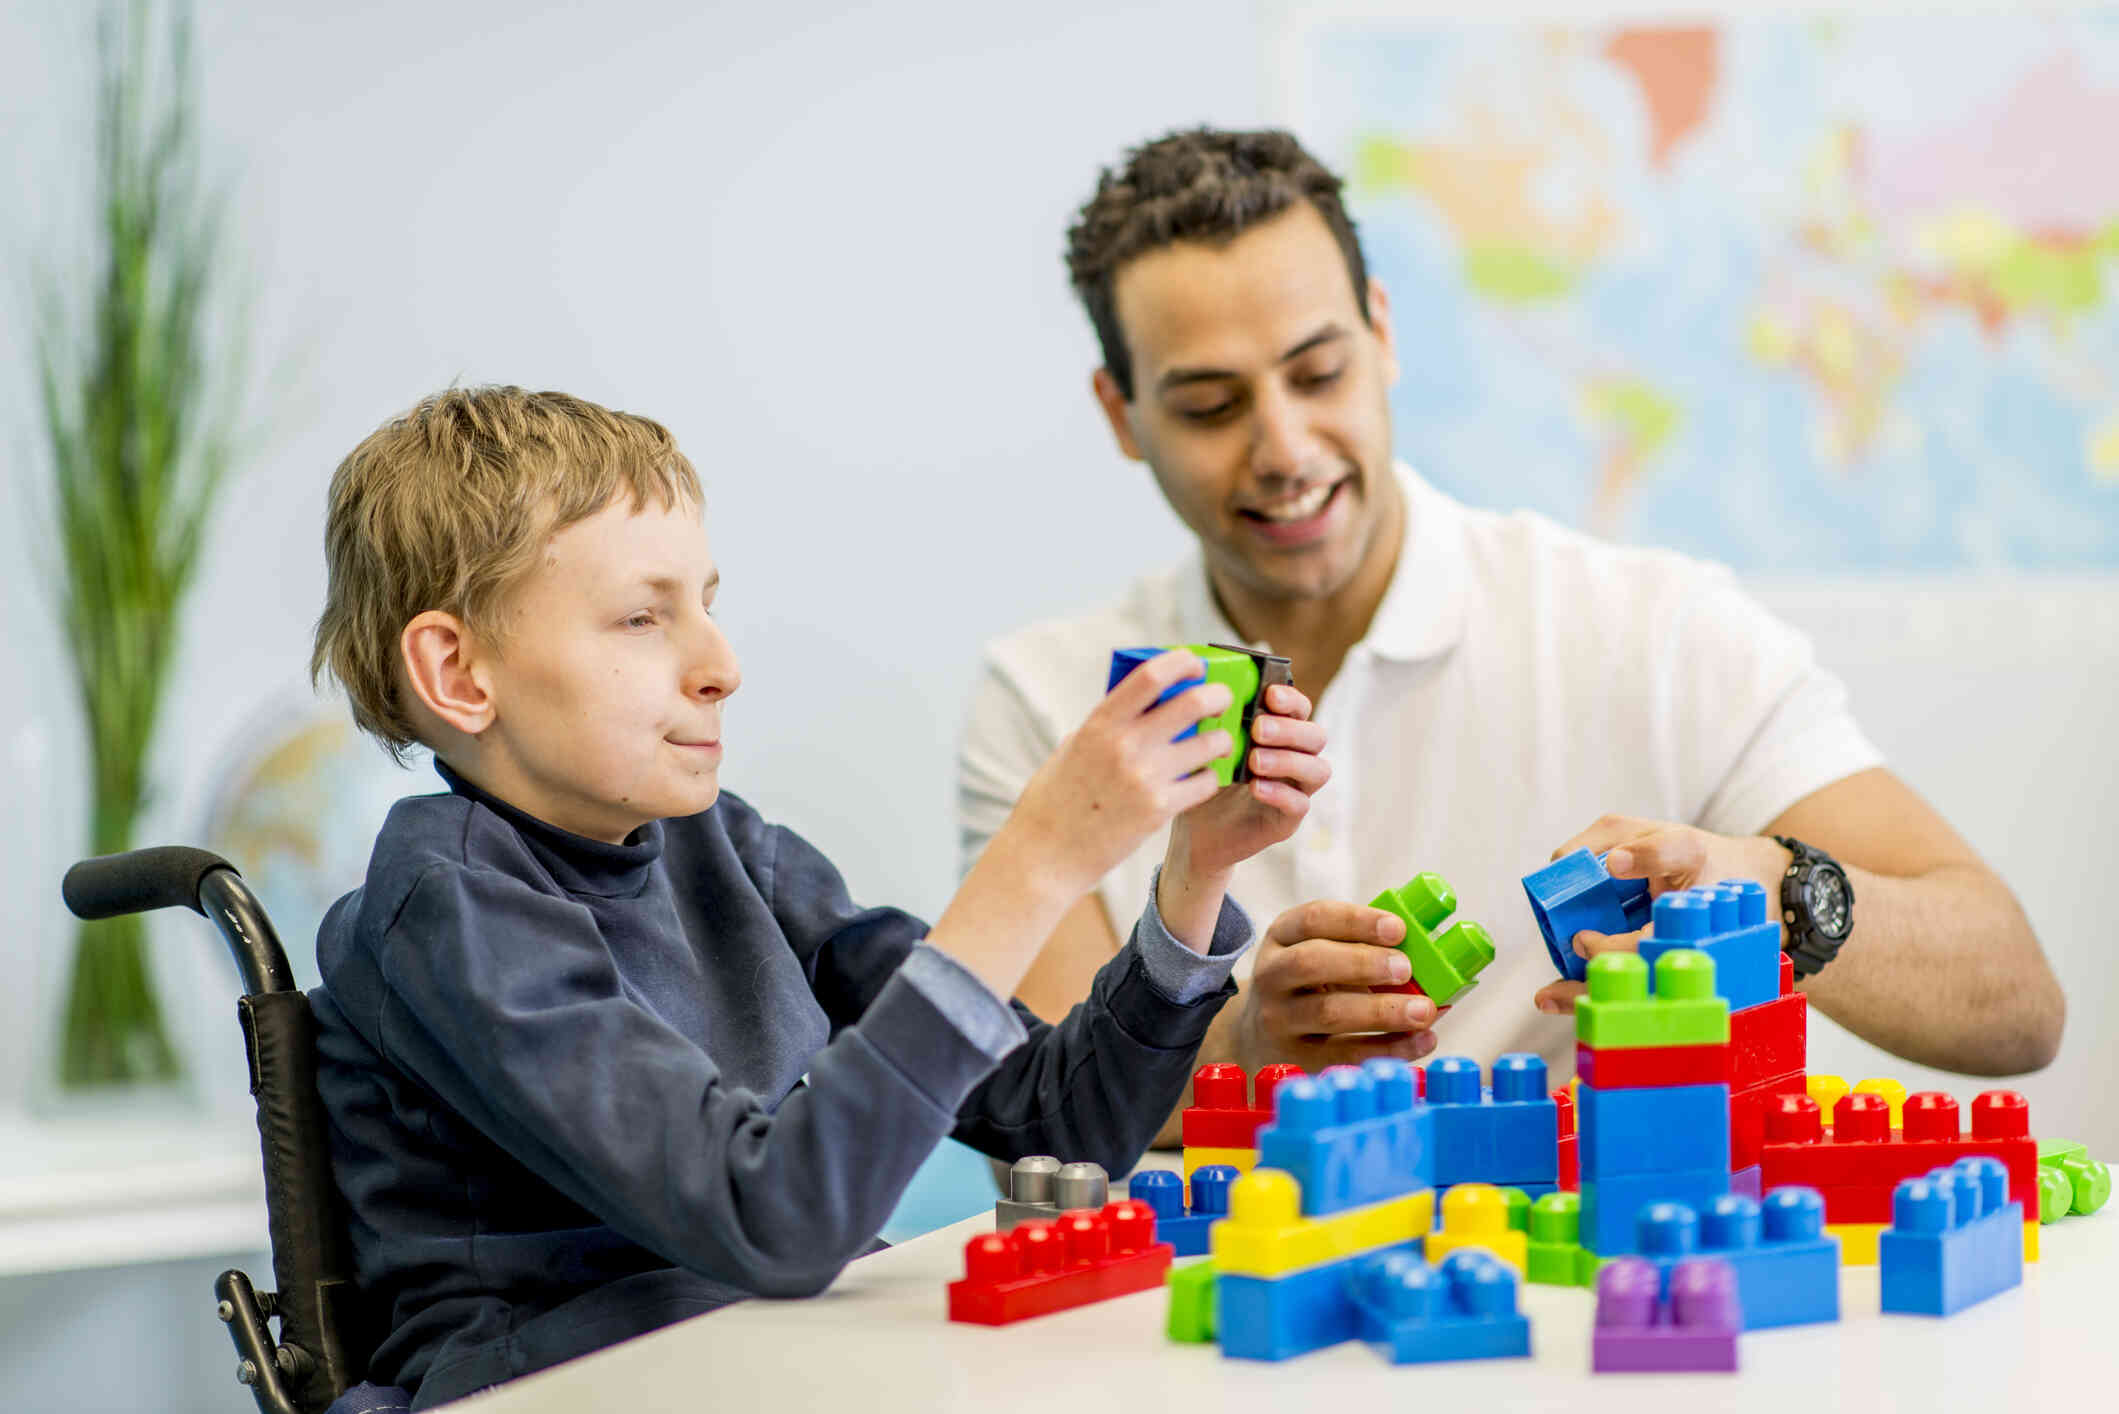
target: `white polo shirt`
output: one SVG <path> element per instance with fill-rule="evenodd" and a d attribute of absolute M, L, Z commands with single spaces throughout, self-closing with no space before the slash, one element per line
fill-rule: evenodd
<path fill-rule="evenodd" d="M 1733 836 L 1758 832 L 1797 800 L 1882 759 L 1849 715 L 1843 684 L 1817 664 L 1809 639 L 1754 603 L 1726 568 L 1665 551 L 1608 545 L 1529 512 L 1501 514 L 1461 506 L 1400 464 L 1395 470 L 1406 495 L 1406 544 L 1367 634 L 1349 653 L 1317 709 L 1334 775 L 1293 837 L 1238 867 L 1232 891 L 1263 929 L 1279 912 L 1315 897 L 1365 901 L 1425 870 L 1440 873 L 1458 894 L 1458 917 L 1484 924 L 1498 953 L 1474 990 L 1438 1023 L 1439 1054 L 1467 1054 L 1486 1064 L 1509 1050 L 1542 1052 L 1558 1079 L 1572 1073 L 1571 1022 L 1536 1012 L 1532 995 L 1555 976 L 1519 881 L 1604 812 L 1685 822 Z M 1101 698 L 1115 647 L 1239 640 L 1216 604 L 1198 553 L 1181 565 L 1137 581 L 1117 604 L 1081 617 L 1038 623 L 989 643 L 960 753 L 961 868 L 968 870 L 1036 768 Z M 1104 879 L 1099 889 L 1109 918 L 1131 919 L 1166 846 L 1160 834 Z"/>

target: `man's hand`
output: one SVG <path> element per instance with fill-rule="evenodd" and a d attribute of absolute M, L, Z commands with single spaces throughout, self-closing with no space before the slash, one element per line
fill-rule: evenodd
<path fill-rule="evenodd" d="M 1235 1033 L 1236 1059 L 1250 1071 L 1269 1063 L 1292 1062 L 1310 1070 L 1387 1055 L 1414 1061 L 1434 1051 L 1436 1004 L 1426 997 L 1371 991 L 1372 987 L 1402 983 L 1410 978 L 1409 962 L 1395 949 L 1405 936 L 1404 922 L 1390 913 L 1347 902 L 1318 900 L 1299 905 L 1276 917 L 1262 939 Z"/>
<path fill-rule="evenodd" d="M 1792 856 L 1771 838 L 1722 836 L 1687 825 L 1607 815 L 1553 852 L 1552 860 L 1582 848 L 1604 856 L 1605 869 L 1614 878 L 1648 880 L 1652 896 L 1734 878 L 1757 879 L 1767 890 L 1770 914 L 1778 915 L 1779 884 Z M 1651 929 L 1610 936 L 1586 929 L 1571 939 L 1574 952 L 1588 960 L 1610 951 L 1636 951 Z M 1584 983 L 1558 979 L 1539 990 L 1534 999 L 1539 1011 L 1563 1014 L 1572 1012 L 1574 1000 L 1587 989 Z"/>

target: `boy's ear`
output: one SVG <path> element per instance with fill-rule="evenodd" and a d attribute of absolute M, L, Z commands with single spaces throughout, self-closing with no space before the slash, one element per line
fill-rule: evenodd
<path fill-rule="evenodd" d="M 428 710 L 446 725 L 471 737 L 480 734 L 496 717 L 495 705 L 476 657 L 476 641 L 457 617 L 438 610 L 426 610 L 408 622 L 401 634 L 400 650 L 411 689 Z"/>

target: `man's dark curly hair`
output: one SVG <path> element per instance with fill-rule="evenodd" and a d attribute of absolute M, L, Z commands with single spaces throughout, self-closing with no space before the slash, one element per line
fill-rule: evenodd
<path fill-rule="evenodd" d="M 1365 262 L 1354 227 L 1339 197 L 1344 183 L 1283 130 L 1235 131 L 1200 128 L 1172 133 L 1132 150 L 1121 167 L 1101 171 L 1096 190 L 1069 231 L 1066 256 L 1070 277 L 1095 329 L 1106 368 L 1128 402 L 1134 397 L 1133 370 L 1115 308 L 1114 287 L 1117 270 L 1138 255 L 1184 240 L 1222 244 L 1306 199 L 1315 207 L 1341 248 L 1364 323 L 1369 319 Z"/>

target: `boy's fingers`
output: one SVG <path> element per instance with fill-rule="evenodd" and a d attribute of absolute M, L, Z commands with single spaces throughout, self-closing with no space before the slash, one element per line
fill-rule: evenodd
<path fill-rule="evenodd" d="M 1253 776 L 1284 780 L 1300 788 L 1306 793 L 1313 793 L 1323 787 L 1330 779 L 1332 769 L 1323 757 L 1307 753 L 1275 749 L 1253 748 L 1247 761 Z"/>
<path fill-rule="evenodd" d="M 1226 711 L 1234 697 L 1226 685 L 1209 682 L 1190 687 L 1145 712 L 1140 719 L 1141 729 L 1165 739 L 1171 739 L 1204 720 Z"/>
<path fill-rule="evenodd" d="M 1310 793 L 1286 782 L 1254 775 L 1250 783 L 1251 794 L 1254 801 L 1297 822 L 1305 818 L 1310 806 Z"/>
<path fill-rule="evenodd" d="M 1267 713 L 1294 720 L 1307 721 L 1312 714 L 1312 705 L 1307 697 L 1291 685 L 1275 684 L 1267 688 L 1264 698 L 1264 703 Z"/>
<path fill-rule="evenodd" d="M 1575 1000 L 1587 990 L 1584 983 L 1567 980 L 1559 980 L 1540 988 L 1534 997 L 1534 1004 L 1541 1013 L 1566 1015 L 1572 1012 Z"/>
<path fill-rule="evenodd" d="M 1288 947 L 1312 938 L 1394 946 L 1404 938 L 1404 922 L 1388 912 L 1341 900 L 1318 899 L 1300 904 L 1281 913 L 1268 926 L 1265 941 Z"/>
<path fill-rule="evenodd" d="M 1112 709 L 1130 717 L 1146 712 L 1165 690 L 1189 678 L 1203 678 L 1206 667 L 1196 656 L 1183 650 L 1171 650 L 1157 655 L 1129 673 L 1111 688 L 1105 699 Z"/>
<path fill-rule="evenodd" d="M 1313 754 L 1322 752 L 1327 742 L 1326 730 L 1317 723 L 1293 718 L 1263 715 L 1254 718 L 1251 728 L 1251 737 L 1254 743 Z"/>

